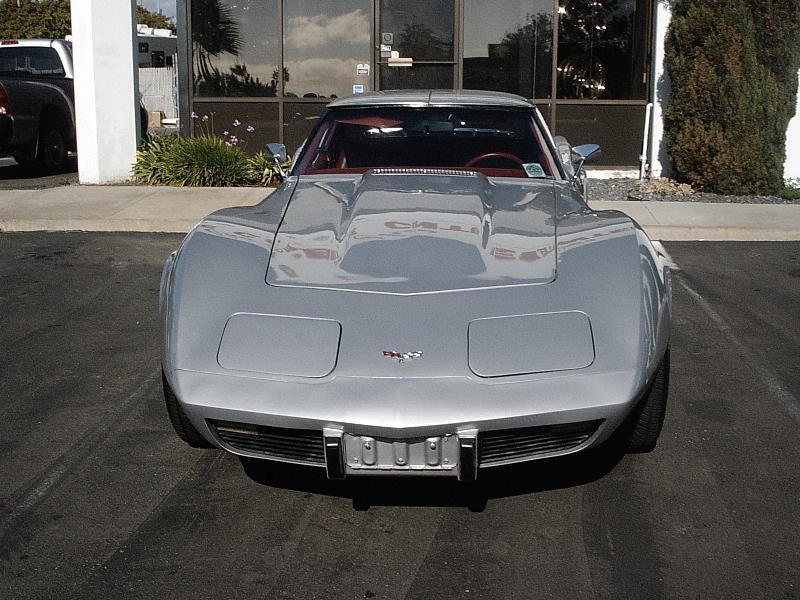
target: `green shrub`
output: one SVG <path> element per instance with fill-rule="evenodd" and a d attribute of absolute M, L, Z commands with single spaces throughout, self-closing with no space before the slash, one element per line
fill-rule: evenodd
<path fill-rule="evenodd" d="M 263 152 L 262 151 L 248 159 L 248 169 L 249 173 L 248 177 L 254 184 L 267 185 L 273 185 L 282 179 L 280 169 L 276 163 Z M 285 172 L 289 169 L 290 163 L 287 162 L 282 166 Z"/>
<path fill-rule="evenodd" d="M 176 185 L 187 186 L 232 186 L 242 184 L 247 178 L 247 156 L 240 148 L 226 145 L 222 139 L 210 135 L 183 139 L 179 144 L 175 145 L 165 157 L 165 171 Z"/>
<path fill-rule="evenodd" d="M 178 134 L 166 135 L 148 138 L 142 141 L 136 155 L 136 160 L 132 171 L 134 182 L 151 185 L 169 185 L 165 163 L 165 156 L 171 153 L 173 148 L 181 143 L 182 139 Z"/>
<path fill-rule="evenodd" d="M 787 200 L 800 200 L 800 179 L 794 178 L 796 179 L 790 179 L 785 181 L 785 184 L 779 195 L 783 198 Z"/>
<path fill-rule="evenodd" d="M 239 147 L 219 137 L 206 134 L 189 138 L 183 138 L 175 134 L 150 138 L 144 141 L 138 151 L 132 174 L 135 182 L 150 185 L 199 186 L 219 187 L 226 186 L 272 185 L 280 181 L 280 173 L 277 165 L 271 163 L 263 153 L 250 157 Z"/>
<path fill-rule="evenodd" d="M 800 2 L 778 3 L 769 0 L 676 0 L 667 41 L 666 64 L 673 85 L 665 115 L 668 150 L 678 177 L 701 191 L 744 194 L 776 194 L 783 188 L 782 174 L 785 155 L 785 133 L 794 108 L 800 52 Z M 775 48 L 784 54 L 775 56 Z"/>

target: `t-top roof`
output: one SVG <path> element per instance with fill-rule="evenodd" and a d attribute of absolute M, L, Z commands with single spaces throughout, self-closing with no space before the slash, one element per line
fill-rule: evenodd
<path fill-rule="evenodd" d="M 335 100 L 328 105 L 329 109 L 348 108 L 356 108 L 374 106 L 411 106 L 415 107 L 436 106 L 473 106 L 523 108 L 531 109 L 533 105 L 524 98 L 513 94 L 499 92 L 472 90 L 397 90 L 393 91 L 367 92 L 349 96 Z"/>

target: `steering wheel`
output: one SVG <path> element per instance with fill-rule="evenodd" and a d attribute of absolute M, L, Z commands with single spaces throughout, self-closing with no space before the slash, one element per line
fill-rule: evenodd
<path fill-rule="evenodd" d="M 486 160 L 497 159 L 505 160 L 511 162 L 517 167 L 523 168 L 523 161 L 518 157 L 512 154 L 503 152 L 488 152 L 476 156 L 469 160 L 464 166 L 467 167 L 473 167 Z"/>

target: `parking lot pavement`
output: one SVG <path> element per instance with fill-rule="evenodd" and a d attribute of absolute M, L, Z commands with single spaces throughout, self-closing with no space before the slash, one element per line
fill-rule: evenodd
<path fill-rule="evenodd" d="M 798 596 L 800 464 L 797 351 L 800 341 L 800 243 L 665 243 L 676 264 L 671 393 L 665 428 L 655 452 L 642 455 L 600 454 L 590 460 L 563 460 L 482 473 L 477 486 L 410 480 L 328 483 L 315 471 L 249 468 L 249 477 L 234 456 L 184 447 L 171 430 L 160 393 L 157 291 L 162 260 L 179 243 L 180 235 L 68 233 L 0 233 L 0 389 L 0 597 L 5 598 L 271 598 L 789 598 Z"/>

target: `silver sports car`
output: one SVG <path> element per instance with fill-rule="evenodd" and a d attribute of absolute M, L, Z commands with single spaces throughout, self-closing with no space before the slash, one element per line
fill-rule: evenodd
<path fill-rule="evenodd" d="M 362 475 L 440 475 L 473 481 L 483 469 L 585 451 L 613 438 L 633 452 L 653 449 L 664 419 L 668 386 L 671 291 L 670 271 L 639 226 L 623 213 L 589 209 L 582 195 L 582 164 L 597 146 L 572 147 L 549 133 L 539 112 L 522 97 L 488 92 L 412 91 L 364 94 L 333 101 L 296 156 L 284 183 L 258 206 L 220 210 L 201 221 L 165 263 L 161 285 L 164 390 L 169 416 L 179 436 L 192 446 L 215 446 L 241 456 L 324 468 L 331 479 Z M 277 161 L 285 160 L 285 147 L 269 145 Z"/>

